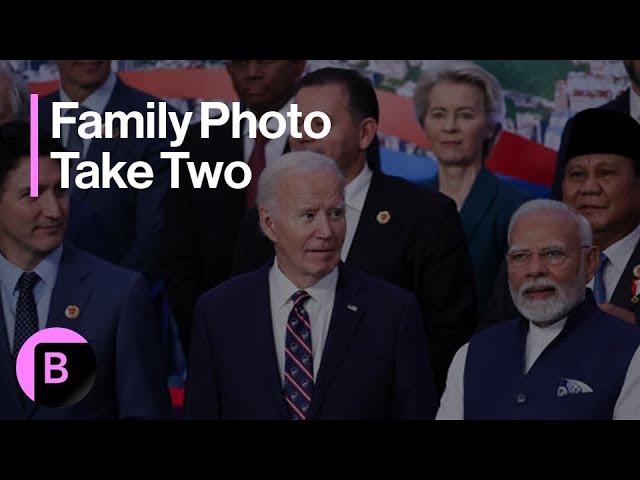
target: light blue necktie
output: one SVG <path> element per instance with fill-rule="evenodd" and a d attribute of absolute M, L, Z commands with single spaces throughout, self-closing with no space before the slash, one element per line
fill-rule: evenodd
<path fill-rule="evenodd" d="M 605 253 L 601 253 L 599 259 L 599 263 L 598 268 L 595 275 L 594 282 L 594 293 L 595 299 L 598 304 L 605 303 L 606 301 L 606 291 L 603 276 L 604 270 L 609 262 L 609 260 Z"/>

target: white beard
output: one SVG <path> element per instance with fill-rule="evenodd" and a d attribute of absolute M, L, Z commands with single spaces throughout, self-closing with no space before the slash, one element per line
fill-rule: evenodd
<path fill-rule="evenodd" d="M 586 272 L 581 263 L 579 272 L 574 282 L 567 286 L 562 286 L 552 280 L 546 279 L 529 281 L 523 284 L 517 292 L 512 289 L 510 284 L 510 292 L 513 300 L 516 307 L 523 317 L 537 324 L 550 324 L 562 319 L 574 308 L 585 299 Z M 535 300 L 527 299 L 524 295 L 524 291 L 533 287 L 555 287 L 555 295 L 547 299 Z"/>

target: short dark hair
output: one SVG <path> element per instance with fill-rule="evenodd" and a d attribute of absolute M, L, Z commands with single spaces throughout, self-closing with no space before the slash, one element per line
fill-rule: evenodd
<path fill-rule="evenodd" d="M 315 86 L 334 85 L 340 85 L 344 87 L 349 97 L 349 106 L 351 113 L 355 120 L 359 122 L 366 118 L 374 118 L 378 123 L 379 117 L 379 106 L 374 87 L 370 80 L 354 70 L 332 67 L 327 67 L 309 73 L 303 77 L 298 83 L 295 90 L 296 95 L 303 88 Z"/>
<path fill-rule="evenodd" d="M 4 185 L 4 183 L 10 171 L 14 170 L 18 165 L 21 158 L 30 156 L 30 123 L 23 121 L 12 121 L 0 126 L 0 190 Z M 64 147 L 56 140 L 46 134 L 39 133 L 38 140 L 38 150 L 39 156 L 49 156 L 53 152 L 58 152 L 65 151 Z"/>

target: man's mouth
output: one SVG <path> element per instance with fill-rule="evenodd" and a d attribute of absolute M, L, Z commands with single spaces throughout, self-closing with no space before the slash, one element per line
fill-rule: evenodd
<path fill-rule="evenodd" d="M 523 295 L 528 299 L 539 300 L 546 299 L 554 295 L 556 291 L 556 288 L 552 286 L 535 286 L 524 289 Z"/>

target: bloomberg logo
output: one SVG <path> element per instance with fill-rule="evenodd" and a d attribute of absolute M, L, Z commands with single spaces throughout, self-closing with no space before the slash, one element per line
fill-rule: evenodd
<path fill-rule="evenodd" d="M 38 404 L 56 408 L 72 406 L 86 396 L 94 384 L 96 372 L 96 361 L 94 353 L 89 343 L 78 333 L 68 329 L 55 327 L 44 329 L 34 334 L 24 343 L 17 357 L 16 366 L 16 373 L 19 385 L 27 397 Z"/>

